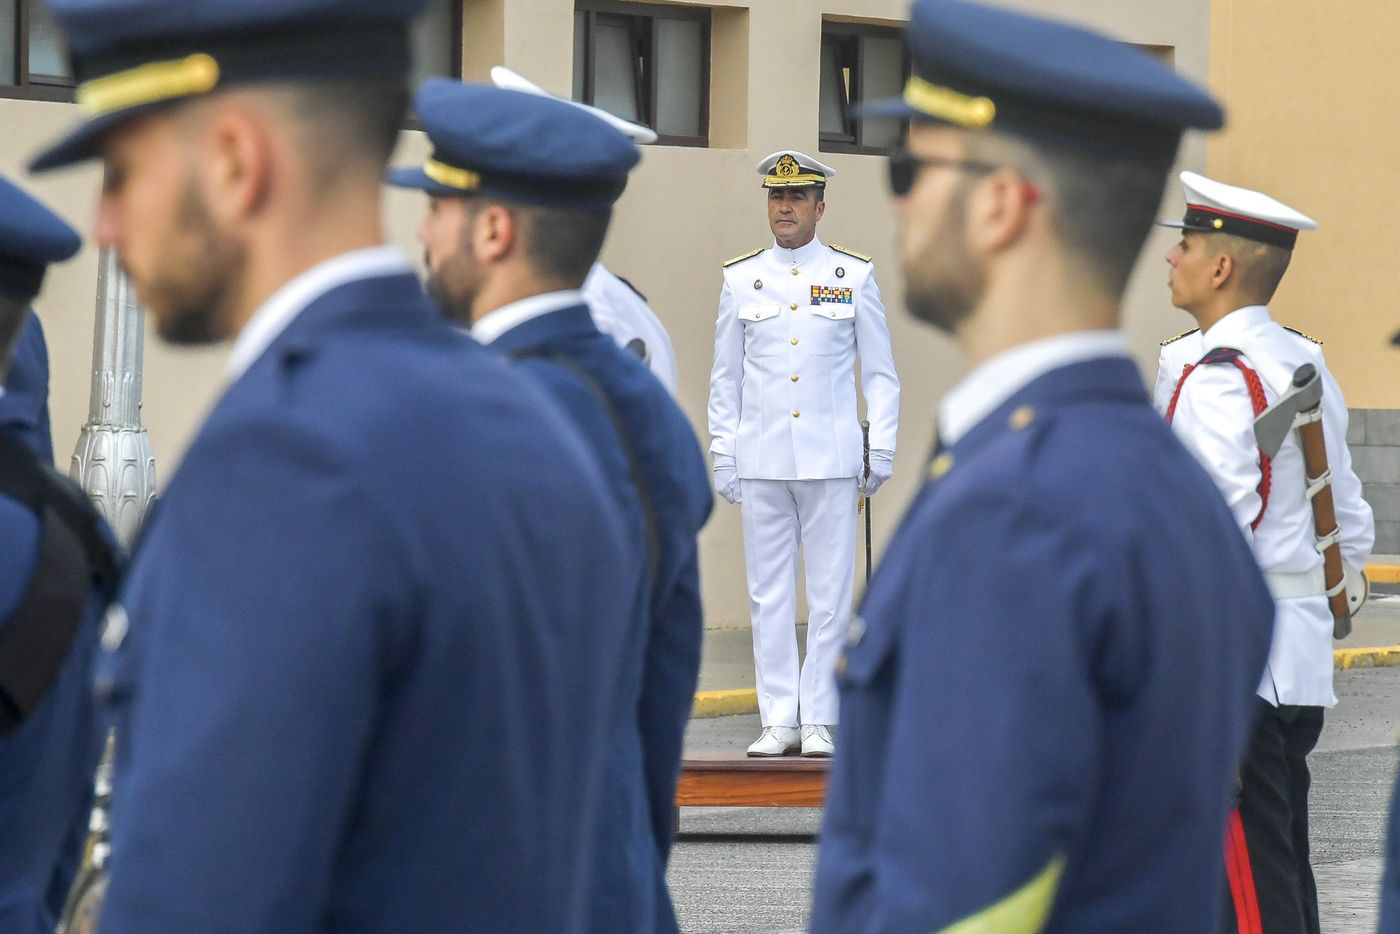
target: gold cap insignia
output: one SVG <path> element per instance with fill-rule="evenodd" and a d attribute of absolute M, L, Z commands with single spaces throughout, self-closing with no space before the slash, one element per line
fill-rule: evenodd
<path fill-rule="evenodd" d="M 764 188 L 793 187 L 824 184 L 826 180 L 825 174 L 815 170 L 804 171 L 797 159 L 791 153 L 784 153 L 767 174 L 763 184 Z"/>
<path fill-rule="evenodd" d="M 903 94 L 906 103 L 923 113 L 963 127 L 978 129 L 987 127 L 994 121 L 996 114 L 995 102 L 984 96 L 972 97 L 949 88 L 934 84 L 917 76 L 910 76 Z"/>
<path fill-rule="evenodd" d="M 1212 223 L 1213 227 L 1218 230 L 1224 227 L 1224 223 L 1223 219 L 1219 218 L 1215 218 Z"/>

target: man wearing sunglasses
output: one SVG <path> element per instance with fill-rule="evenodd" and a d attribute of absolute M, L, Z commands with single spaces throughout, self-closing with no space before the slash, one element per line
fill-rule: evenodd
<path fill-rule="evenodd" d="M 860 495 L 871 496 L 893 471 L 899 392 L 882 301 L 870 257 L 820 241 L 815 230 L 825 211 L 824 189 L 835 170 L 798 151 L 782 150 L 759 162 L 774 244 L 726 262 L 719 305 L 709 406 L 715 489 L 729 502 L 741 505 L 759 707 L 763 731 L 747 751 L 749 756 L 831 756 L 838 712 L 833 668 L 850 620 L 855 558 L 855 516 Z M 800 667 L 795 635 L 797 550 L 803 544 L 809 613 L 806 660 Z M 855 387 L 856 360 L 860 363 L 869 427 L 869 457 L 866 469 Z"/>
<path fill-rule="evenodd" d="M 926 479 L 861 604 L 841 667 L 843 751 L 833 764 L 815 890 L 813 931 L 1183 932 L 1216 930 L 1224 873 L 1221 845 L 1231 784 L 1253 713 L 1252 695 L 1269 646 L 1273 606 L 1245 540 L 1213 484 L 1155 414 L 1118 328 L 1122 293 L 1151 224 L 1184 128 L 1221 126 L 1224 114 L 1208 95 L 1148 57 L 1108 37 L 1064 24 L 956 0 L 918 0 L 908 30 L 913 71 L 902 98 L 870 107 L 870 112 L 909 117 L 908 152 L 890 162 L 908 307 L 959 342 L 972 371 L 938 406 L 939 443 Z"/>

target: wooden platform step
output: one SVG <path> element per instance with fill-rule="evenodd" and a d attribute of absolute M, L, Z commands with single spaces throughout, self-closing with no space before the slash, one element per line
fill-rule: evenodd
<path fill-rule="evenodd" d="M 773 758 L 749 758 L 740 750 L 687 750 L 683 759 L 676 800 L 676 806 L 767 807 L 820 807 L 823 803 L 830 759 L 789 756 Z"/>

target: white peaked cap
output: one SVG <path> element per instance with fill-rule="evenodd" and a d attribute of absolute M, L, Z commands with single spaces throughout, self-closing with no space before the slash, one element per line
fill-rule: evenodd
<path fill-rule="evenodd" d="M 1317 223 L 1313 219 L 1269 196 L 1260 192 L 1220 182 L 1190 171 L 1182 171 L 1180 175 L 1186 202 L 1186 212 L 1182 221 L 1163 222 L 1163 226 L 1206 232 L 1225 233 L 1292 250 L 1298 231 L 1317 229 Z"/>
<path fill-rule="evenodd" d="M 805 154 L 795 150 L 782 150 L 769 154 L 756 165 L 757 174 L 764 176 L 763 188 L 798 187 L 823 184 L 836 175 L 836 170 Z"/>
<path fill-rule="evenodd" d="M 568 102 L 600 118 L 639 144 L 650 144 L 656 142 L 658 137 L 656 132 L 649 128 L 623 119 L 612 114 L 605 110 L 578 101 L 568 100 Z M 490 76 L 493 84 L 499 88 L 550 97 L 555 96 L 516 72 L 504 66 L 497 65 L 490 68 Z"/>

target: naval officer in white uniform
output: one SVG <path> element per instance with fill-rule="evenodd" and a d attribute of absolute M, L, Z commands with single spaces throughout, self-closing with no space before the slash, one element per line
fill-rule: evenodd
<path fill-rule="evenodd" d="M 675 353 L 667 331 L 642 294 L 629 282 L 610 271 L 600 262 L 595 261 L 582 287 L 582 292 L 596 327 L 620 346 L 639 357 L 674 397 L 677 390 L 677 370 Z M 642 146 L 653 143 L 659 138 L 651 128 L 630 122 L 597 107 L 571 100 L 570 103 L 600 118 Z M 493 66 L 489 73 L 496 87 L 544 96 L 554 96 L 520 74 L 503 66 Z"/>
<path fill-rule="evenodd" d="M 762 735 L 747 749 L 750 756 L 780 756 L 799 749 L 806 756 L 829 756 L 834 748 L 830 729 L 839 719 L 834 669 L 851 615 L 858 503 L 861 491 L 870 496 L 893 474 L 899 391 L 884 310 L 870 257 L 818 240 L 815 230 L 825 210 L 824 189 L 835 170 L 799 152 L 785 149 L 759 162 L 775 244 L 726 262 L 718 312 L 708 414 L 716 491 L 741 507 Z M 797 552 L 803 546 L 809 614 L 806 659 L 800 669 L 795 634 Z M 858 359 L 870 433 L 870 472 L 866 479 L 854 376 Z"/>
<path fill-rule="evenodd" d="M 1254 418 L 1288 388 L 1295 369 L 1306 363 L 1316 366 L 1323 380 L 1323 425 L 1343 558 L 1352 577 L 1364 566 L 1374 543 L 1374 523 L 1346 444 L 1348 412 L 1341 390 L 1326 368 L 1320 344 L 1273 322 L 1267 307 L 1289 263 L 1298 231 L 1317 227 L 1310 218 L 1264 194 L 1182 172 L 1187 204 L 1184 220 L 1166 224 L 1184 229 L 1181 241 L 1166 255 L 1173 304 L 1189 312 L 1200 326 L 1200 359 L 1177 378 L 1165 410 L 1174 431 L 1213 477 L 1254 550 L 1277 604 L 1271 653 L 1257 692 L 1264 701 L 1242 770 L 1238 823 L 1232 819 L 1226 855 L 1234 859 L 1226 930 L 1247 930 L 1251 918 L 1261 919 L 1263 931 L 1318 931 L 1317 903 L 1308 850 L 1307 797 L 1310 779 L 1306 759 L 1321 731 L 1324 709 L 1334 706 L 1332 624 L 1298 436 L 1293 431 L 1270 463 L 1258 450 L 1253 431 Z"/>

